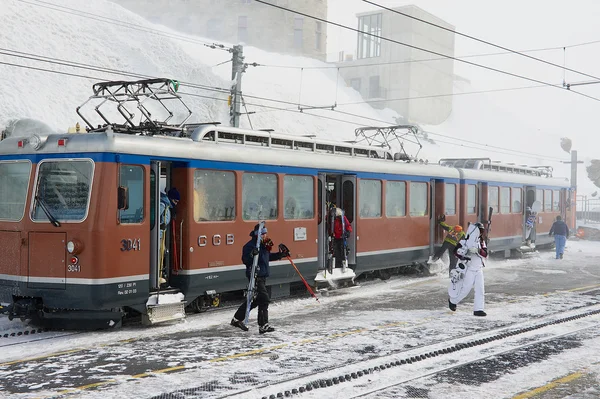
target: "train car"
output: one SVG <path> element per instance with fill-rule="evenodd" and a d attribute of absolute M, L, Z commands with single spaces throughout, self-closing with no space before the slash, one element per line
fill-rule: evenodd
<path fill-rule="evenodd" d="M 139 314 L 149 324 L 185 317 L 185 307 L 197 311 L 219 304 L 219 294 L 246 289 L 245 267 L 241 262 L 241 249 L 258 220 L 265 220 L 271 237 L 289 246 L 296 266 L 313 284 L 320 270 L 325 269 L 328 255 L 326 207 L 329 202 L 343 208 L 353 228 L 349 243 L 348 262 L 353 275 L 377 271 L 385 279 L 387 269 L 409 264 L 424 264 L 442 238 L 435 217 L 444 212 L 451 224 L 488 220 L 488 206 L 499 208 L 493 222 L 492 249 L 516 249 L 522 244 L 523 210 L 506 202 L 502 188 L 511 189 L 509 200 L 529 201 L 528 193 L 549 190 L 549 208 L 540 213 L 540 228 L 536 231 L 539 241 L 547 238 L 546 224 L 553 217 L 553 192 L 563 193 L 564 184 L 542 176 L 532 176 L 398 161 L 402 158 L 382 148 L 220 126 L 216 124 L 175 126 L 160 124 L 129 126 L 109 124 L 95 129 L 79 134 L 52 134 L 42 131 L 31 137 L 9 137 L 0 142 L 0 240 L 3 244 L 3 255 L 0 259 L 0 302 L 9 317 L 33 318 L 37 323 L 70 328 L 99 328 L 119 326 L 127 314 Z M 270 289 L 273 296 L 284 296 L 290 293 L 290 285 L 301 281 L 287 259 L 271 263 Z M 166 251 L 162 251 L 159 206 L 161 193 L 176 187 L 181 197 L 172 222 L 165 231 Z M 168 272 L 162 283 L 161 263 Z M 491 199 L 499 189 L 497 204 Z"/>

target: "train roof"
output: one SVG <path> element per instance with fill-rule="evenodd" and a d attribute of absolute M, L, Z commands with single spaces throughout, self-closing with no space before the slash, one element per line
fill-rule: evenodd
<path fill-rule="evenodd" d="M 0 155 L 75 153 L 111 153 L 150 156 L 158 159 L 201 160 L 306 168 L 327 171 L 387 174 L 395 174 L 436 178 L 515 183 L 527 185 L 569 187 L 567 180 L 547 177 L 532 176 L 493 171 L 462 169 L 434 164 L 425 164 L 397 159 L 385 148 L 318 139 L 310 137 L 276 134 L 268 132 L 207 125 L 196 128 L 188 137 L 177 137 L 158 135 L 149 136 L 115 133 L 110 129 L 99 132 L 38 135 L 34 137 L 10 137 L 0 142 Z"/>

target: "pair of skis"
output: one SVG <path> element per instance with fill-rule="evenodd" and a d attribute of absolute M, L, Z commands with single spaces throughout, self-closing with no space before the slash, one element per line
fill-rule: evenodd
<path fill-rule="evenodd" d="M 261 232 L 264 227 L 265 223 L 264 221 L 261 221 L 256 232 L 256 248 L 258 252 L 253 258 L 253 263 L 250 276 L 250 279 L 247 292 L 246 305 L 246 310 L 244 323 L 247 327 L 249 318 L 252 303 L 256 294 L 256 286 L 255 288 L 257 268 L 260 251 L 261 239 Z"/>

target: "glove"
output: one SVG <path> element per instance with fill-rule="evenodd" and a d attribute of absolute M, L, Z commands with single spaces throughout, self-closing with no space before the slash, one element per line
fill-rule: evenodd
<path fill-rule="evenodd" d="M 469 248 L 468 253 L 473 254 L 477 254 L 479 253 L 479 249 L 475 247 L 471 247 L 473 248 Z"/>
<path fill-rule="evenodd" d="M 253 256 L 255 256 L 259 254 L 259 250 L 257 248 L 253 248 L 251 254 Z"/>
<path fill-rule="evenodd" d="M 343 236 L 345 239 L 348 239 L 350 235 L 350 233 L 346 231 Z"/>
<path fill-rule="evenodd" d="M 437 222 L 439 223 L 444 222 L 446 219 L 445 215 L 440 215 L 439 217 L 438 215 Z"/>
<path fill-rule="evenodd" d="M 166 228 L 166 224 L 162 223 L 161 223 L 159 227 L 161 231 L 162 230 L 165 230 Z"/>
<path fill-rule="evenodd" d="M 283 244 L 281 244 L 279 248 L 280 248 L 280 253 L 282 257 L 288 257 L 290 256 L 290 252 L 288 248 Z"/>

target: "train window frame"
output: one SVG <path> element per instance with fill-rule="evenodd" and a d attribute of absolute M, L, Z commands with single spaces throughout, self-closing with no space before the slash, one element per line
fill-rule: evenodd
<path fill-rule="evenodd" d="M 536 194 L 535 201 L 539 201 L 541 205 L 541 209 L 543 210 L 544 204 L 544 190 L 542 189 L 536 189 Z M 541 194 L 541 195 L 538 194 L 542 193 Z"/>
<path fill-rule="evenodd" d="M 523 213 L 523 192 L 522 188 L 518 187 L 512 187 L 511 190 L 511 199 L 512 213 L 521 214 Z M 515 202 L 518 202 L 519 206 L 517 207 L 515 206 Z M 516 193 L 518 193 L 518 196 L 516 196 Z"/>
<path fill-rule="evenodd" d="M 386 218 L 399 218 L 406 217 L 407 211 L 407 186 L 406 181 L 395 181 L 386 181 L 385 188 L 385 212 Z M 390 185 L 395 185 L 402 186 L 403 188 L 402 206 L 400 207 L 398 203 L 394 204 L 390 199 L 389 193 L 394 190 L 390 190 Z M 396 214 L 391 214 L 391 210 L 394 209 L 394 205 L 396 205 L 395 209 L 397 209 Z M 397 213 L 398 210 L 402 213 L 399 216 Z M 401 198 L 399 197 L 392 197 L 395 198 Z"/>
<path fill-rule="evenodd" d="M 0 161 L 0 169 L 4 165 L 14 165 L 21 164 L 28 165 L 27 182 L 22 198 L 23 198 L 22 209 L 18 218 L 5 218 L 0 215 L 0 221 L 7 222 L 18 222 L 22 221 L 25 216 L 27 202 L 29 194 L 29 190 L 31 185 L 31 180 L 32 162 L 26 159 L 24 160 L 20 160 Z M 14 181 L 10 180 L 9 182 L 10 184 L 11 190 L 0 190 L 0 197 L 3 192 L 14 192 Z M 1 205 L 1 199 L 0 202 Z"/>
<path fill-rule="evenodd" d="M 500 187 L 498 186 L 489 186 L 488 184 L 488 207 L 492 207 L 494 213 L 498 214 L 500 205 L 499 201 Z M 495 204 L 491 202 L 492 197 L 494 196 L 490 193 L 495 190 Z"/>
<path fill-rule="evenodd" d="M 278 173 L 268 173 L 246 172 L 242 172 L 242 191 L 241 195 L 242 199 L 242 207 L 241 212 L 242 216 L 242 220 L 246 221 L 265 220 L 277 220 L 279 215 L 279 205 L 278 200 L 279 186 Z M 246 204 L 248 200 L 245 196 L 246 194 L 245 185 L 245 181 L 246 177 L 250 177 L 253 176 L 271 176 L 274 178 L 275 186 L 274 206 L 275 215 L 271 215 L 272 211 L 268 217 L 263 215 L 260 210 L 256 218 L 246 217 Z M 268 197 L 264 195 L 258 199 L 259 203 L 264 197 L 267 200 L 272 201 Z M 258 206 L 258 202 L 254 203 Z M 271 211 L 274 209 L 271 207 Z"/>
<path fill-rule="evenodd" d="M 193 170 L 192 183 L 192 194 L 193 198 L 192 205 L 192 218 L 197 224 L 216 222 L 234 222 L 237 217 L 237 181 L 236 172 L 229 170 L 223 170 L 196 168 Z M 207 175 L 207 179 L 217 185 L 217 178 L 227 176 L 226 185 L 223 185 L 223 181 L 218 182 L 219 190 L 215 189 L 211 191 L 210 187 L 204 189 L 202 194 L 198 190 L 197 181 L 200 177 L 201 172 Z M 216 207 L 212 207 L 213 215 L 206 211 L 206 207 L 212 205 L 211 199 L 216 203 L 225 204 L 224 198 L 230 201 L 224 209 Z M 204 212 L 202 218 L 199 211 L 202 204 L 204 207 Z M 211 198 L 212 194 L 206 193 L 218 193 L 219 198 Z M 203 203 L 201 204 L 200 200 L 201 194 L 203 197 Z M 223 214 L 225 216 L 215 216 L 214 214 L 219 215 Z"/>
<path fill-rule="evenodd" d="M 512 199 L 511 194 L 511 188 L 506 186 L 502 186 L 500 187 L 499 188 L 499 213 L 502 214 L 510 214 L 511 212 L 511 203 Z"/>
<path fill-rule="evenodd" d="M 117 215 L 119 224 L 140 224 L 144 223 L 145 217 L 145 177 L 146 175 L 144 166 L 140 165 L 130 164 L 119 164 L 118 188 L 123 187 L 122 174 L 122 168 L 136 168 L 141 170 L 141 211 L 139 215 L 132 221 L 123 221 L 123 212 L 128 210 L 131 199 L 131 194 L 132 192 L 131 187 L 127 186 L 128 208 L 124 209 L 118 209 Z M 137 215 L 137 209 L 134 215 Z"/>
<path fill-rule="evenodd" d="M 315 187 L 315 176 L 305 175 L 290 174 L 283 176 L 283 220 L 310 220 L 314 219 L 315 215 L 315 203 L 314 199 Z M 295 204 L 300 204 L 296 197 L 292 196 L 287 196 L 290 187 L 298 186 L 298 183 L 294 184 L 289 183 L 289 187 L 287 181 L 288 178 L 305 178 L 310 180 L 310 207 L 311 205 L 310 214 L 308 217 L 289 217 L 286 215 L 288 206 L 287 205 L 289 200 L 292 199 L 297 202 Z M 301 209 L 300 212 L 305 213 L 307 209 Z M 300 190 L 306 190 L 306 186 L 305 188 Z"/>
<path fill-rule="evenodd" d="M 448 215 L 456 215 L 457 213 L 457 203 L 456 199 L 457 185 L 454 183 L 445 183 L 444 207 L 445 214 Z M 452 187 L 453 191 L 452 200 L 453 212 L 449 212 L 449 207 L 448 200 L 451 198 L 448 194 L 448 187 Z"/>
<path fill-rule="evenodd" d="M 359 199 L 360 203 L 359 204 L 360 208 L 359 212 L 360 218 L 367 219 L 372 219 L 381 218 L 383 213 L 382 201 L 383 199 L 382 191 L 383 185 L 381 180 L 377 179 L 361 179 L 358 181 Z M 371 184 L 374 186 L 379 185 L 379 190 L 374 190 L 370 192 L 365 190 L 370 187 L 366 184 Z M 376 197 L 372 199 L 377 199 L 377 191 L 379 201 L 363 201 L 367 193 L 369 197 Z M 368 208 L 365 207 L 369 204 Z M 378 202 L 378 208 L 376 205 Z"/>
<path fill-rule="evenodd" d="M 560 212 L 560 190 L 552 190 L 552 197 L 553 195 L 552 204 L 552 211 L 555 212 Z"/>
<path fill-rule="evenodd" d="M 474 215 L 472 214 L 477 214 L 477 195 L 478 191 L 477 189 L 477 185 L 473 184 L 468 184 L 467 186 L 467 190 L 466 194 L 467 198 L 466 203 L 466 210 L 467 214 Z M 472 207 L 469 202 L 471 193 L 470 192 L 472 188 L 472 196 L 473 202 Z"/>
<path fill-rule="evenodd" d="M 44 164 L 50 163 L 67 162 L 87 162 L 91 164 L 89 190 L 86 202 L 86 208 L 83 217 L 80 219 L 65 219 L 60 217 L 60 215 L 52 214 L 56 219 L 58 221 L 64 223 L 84 223 L 88 217 L 92 198 L 96 164 L 91 158 L 48 158 L 40 161 L 37 165 L 36 170 L 35 181 L 32 193 L 32 199 L 29 211 L 30 220 L 34 223 L 49 223 L 48 218 L 44 212 L 41 212 L 42 218 L 36 218 L 35 215 L 37 201 L 35 201 L 39 188 L 40 170 Z"/>
<path fill-rule="evenodd" d="M 543 208 L 542 208 L 544 212 L 551 212 L 552 210 L 552 190 L 548 189 L 544 189 L 544 201 Z M 547 196 L 549 193 L 549 197 Z"/>
<path fill-rule="evenodd" d="M 411 181 L 409 187 L 409 217 L 427 217 L 429 210 L 429 185 L 427 182 L 417 181 Z M 412 194 L 416 192 L 415 188 L 423 186 L 425 187 L 425 196 L 424 201 L 416 201 Z M 413 209 L 413 200 L 417 203 L 421 204 L 421 203 L 425 205 L 425 209 L 423 211 L 419 210 L 419 212 Z"/>

